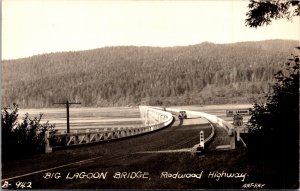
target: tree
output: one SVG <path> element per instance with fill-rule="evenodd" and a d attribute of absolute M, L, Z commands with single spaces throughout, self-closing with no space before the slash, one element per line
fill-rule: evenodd
<path fill-rule="evenodd" d="M 13 139 L 13 135 L 11 132 L 17 127 L 18 123 L 17 124 L 18 112 L 18 106 L 15 104 L 13 104 L 12 107 L 8 108 L 3 108 L 1 114 L 1 118 L 2 136 L 2 144 L 12 144 L 14 137 Z"/>
<path fill-rule="evenodd" d="M 276 127 L 281 128 L 285 125 L 282 120 L 286 121 L 292 117 L 295 117 L 299 108 L 298 100 L 299 98 L 299 60 L 298 56 L 294 56 L 293 59 L 289 59 L 289 62 L 286 63 L 284 69 L 277 72 L 274 76 L 276 83 L 272 87 L 272 91 L 266 95 L 267 102 L 262 104 L 256 103 L 254 105 L 254 110 L 252 111 L 252 115 L 249 121 L 249 127 L 251 131 L 255 132 L 260 130 L 269 132 L 274 131 L 281 131 L 281 129 L 275 129 Z M 278 127 L 278 124 L 282 125 Z"/>
<path fill-rule="evenodd" d="M 272 164 L 279 170 L 278 174 L 274 175 L 278 180 L 279 185 L 281 183 L 280 188 L 287 188 L 292 185 L 298 184 L 299 156 L 299 106 L 299 56 L 294 56 L 285 64 L 285 68 L 274 75 L 276 82 L 272 87 L 272 91 L 266 95 L 267 100 L 266 103 L 255 103 L 253 108 L 251 117 L 247 124 L 250 131 L 250 138 L 248 141 L 248 145 L 250 156 L 254 156 L 259 160 L 263 160 L 262 162 L 266 164 Z"/>
<path fill-rule="evenodd" d="M 257 28 L 257 27 L 270 24 L 272 20 L 280 19 L 285 18 L 289 20 L 290 20 L 295 16 L 300 16 L 300 1 L 276 0 L 264 1 L 266 0 L 251 0 L 249 5 L 248 6 L 249 10 L 246 14 L 247 18 L 246 19 L 246 26 Z"/>
<path fill-rule="evenodd" d="M 265 164 L 271 165 L 273 169 L 278 169 L 278 173 L 274 174 L 273 182 L 276 182 L 278 188 L 299 188 L 299 100 L 299 56 L 293 56 L 285 66 L 285 68 L 274 75 L 276 82 L 272 87 L 272 91 L 266 95 L 267 101 L 261 104 L 255 103 L 250 120 L 247 125 L 250 129 L 250 133 L 248 137 L 248 148 L 251 157 L 255 156 Z M 284 18 L 290 20 L 295 16 L 300 16 L 300 1 L 275 0 L 265 1 L 252 0 L 248 6 L 249 10 L 247 13 L 246 26 L 258 28 L 257 27 L 270 24 L 272 20 Z"/>
<path fill-rule="evenodd" d="M 48 129 L 52 134 L 54 131 L 54 125 L 47 122 L 42 125 L 41 121 L 43 114 L 41 114 L 37 117 L 32 118 L 27 113 L 22 120 L 22 122 L 18 122 L 18 105 L 14 103 L 11 107 L 6 107 L 2 108 L 1 114 L 2 140 L 2 155 L 3 159 L 7 159 L 24 157 L 29 156 L 36 153 L 43 152 L 45 141 L 45 133 Z"/>

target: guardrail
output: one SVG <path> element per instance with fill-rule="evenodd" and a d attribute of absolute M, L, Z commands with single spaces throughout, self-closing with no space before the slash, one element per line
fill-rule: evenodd
<path fill-rule="evenodd" d="M 208 120 L 207 120 L 209 123 L 212 129 L 212 133 L 204 140 L 204 144 L 205 142 L 206 144 L 210 142 L 213 138 L 215 133 L 215 128 L 213 124 Z"/>
<path fill-rule="evenodd" d="M 46 132 L 45 147 L 45 152 L 48 153 L 55 149 L 63 147 L 67 147 L 80 145 L 84 145 L 94 143 L 106 142 L 111 140 L 115 140 L 127 137 L 130 137 L 147 133 L 155 131 L 163 128 L 171 124 L 173 120 L 172 114 L 168 112 L 145 106 L 140 106 L 141 115 L 144 120 L 145 118 L 145 123 L 151 122 L 151 124 L 146 126 L 121 129 L 123 128 L 117 128 L 113 130 L 88 129 L 86 129 L 85 132 L 79 132 L 75 129 L 73 133 L 57 134 L 50 135 L 49 132 Z"/>
<path fill-rule="evenodd" d="M 194 155 L 196 153 L 202 153 L 202 152 L 204 149 L 205 144 L 207 144 L 214 138 L 215 132 L 215 128 L 213 124 L 208 120 L 206 119 L 209 123 L 212 129 L 211 134 L 205 139 L 204 140 L 202 144 L 201 138 L 203 131 L 200 131 L 200 143 L 193 146 L 191 150 L 192 154 Z"/>

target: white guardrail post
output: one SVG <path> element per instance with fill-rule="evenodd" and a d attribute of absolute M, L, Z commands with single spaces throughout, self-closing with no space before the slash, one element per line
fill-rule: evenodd
<path fill-rule="evenodd" d="M 199 142 L 200 148 L 201 146 L 204 150 L 204 133 L 201 129 L 200 134 L 200 144 Z"/>
<path fill-rule="evenodd" d="M 86 129 L 82 132 L 75 130 L 71 133 L 56 134 L 51 137 L 52 141 L 50 142 L 49 132 L 46 132 L 45 141 L 45 152 L 47 153 L 52 152 L 53 148 L 64 147 L 79 145 L 85 145 L 91 143 L 100 142 L 127 137 L 143 134 L 158 130 L 163 128 L 169 125 L 173 122 L 173 117 L 171 113 L 166 111 L 162 111 L 161 109 L 148 106 L 139 106 L 141 117 L 145 125 L 140 127 L 124 128 L 109 128 L 111 129 L 104 128 L 100 128 L 95 130 Z"/>

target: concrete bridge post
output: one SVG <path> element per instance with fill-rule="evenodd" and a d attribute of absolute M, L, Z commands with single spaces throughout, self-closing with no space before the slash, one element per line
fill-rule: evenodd
<path fill-rule="evenodd" d="M 49 136 L 49 131 L 46 131 L 45 134 L 45 153 L 51 153 L 52 151 L 52 149 L 50 145 L 49 139 L 50 135 Z"/>

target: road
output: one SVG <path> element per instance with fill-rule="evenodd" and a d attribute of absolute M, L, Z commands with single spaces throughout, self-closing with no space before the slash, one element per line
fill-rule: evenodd
<path fill-rule="evenodd" d="M 180 151 L 185 149 L 189 149 L 199 142 L 199 134 L 200 130 L 204 131 L 206 138 L 211 132 L 211 128 L 207 121 L 201 118 L 187 119 L 180 121 L 177 117 L 172 125 L 156 132 L 132 138 L 101 144 L 90 146 L 58 151 L 52 153 L 35 156 L 33 158 L 3 163 L 2 170 L 2 179 L 7 180 L 11 186 L 10 188 L 15 188 L 16 181 L 28 183 L 24 186 L 30 186 L 35 189 L 51 188 L 53 189 L 70 188 L 165 188 L 168 184 L 168 180 L 161 177 L 162 173 L 166 171 L 170 171 L 175 172 L 176 170 L 197 172 L 197 169 L 190 169 L 189 162 L 199 159 L 190 153 Z M 132 172 L 131 177 L 127 175 L 122 178 L 118 177 L 118 172 Z M 178 188 L 188 184 L 184 181 L 180 182 L 176 182 Z M 94 178 L 102 173 L 106 175 L 105 179 Z M 143 178 L 135 177 L 137 171 L 139 175 L 144 174 Z M 83 175 L 88 173 L 88 178 Z M 170 186 L 174 185 L 171 180 Z M 77 175 L 81 173 L 81 178 Z"/>

